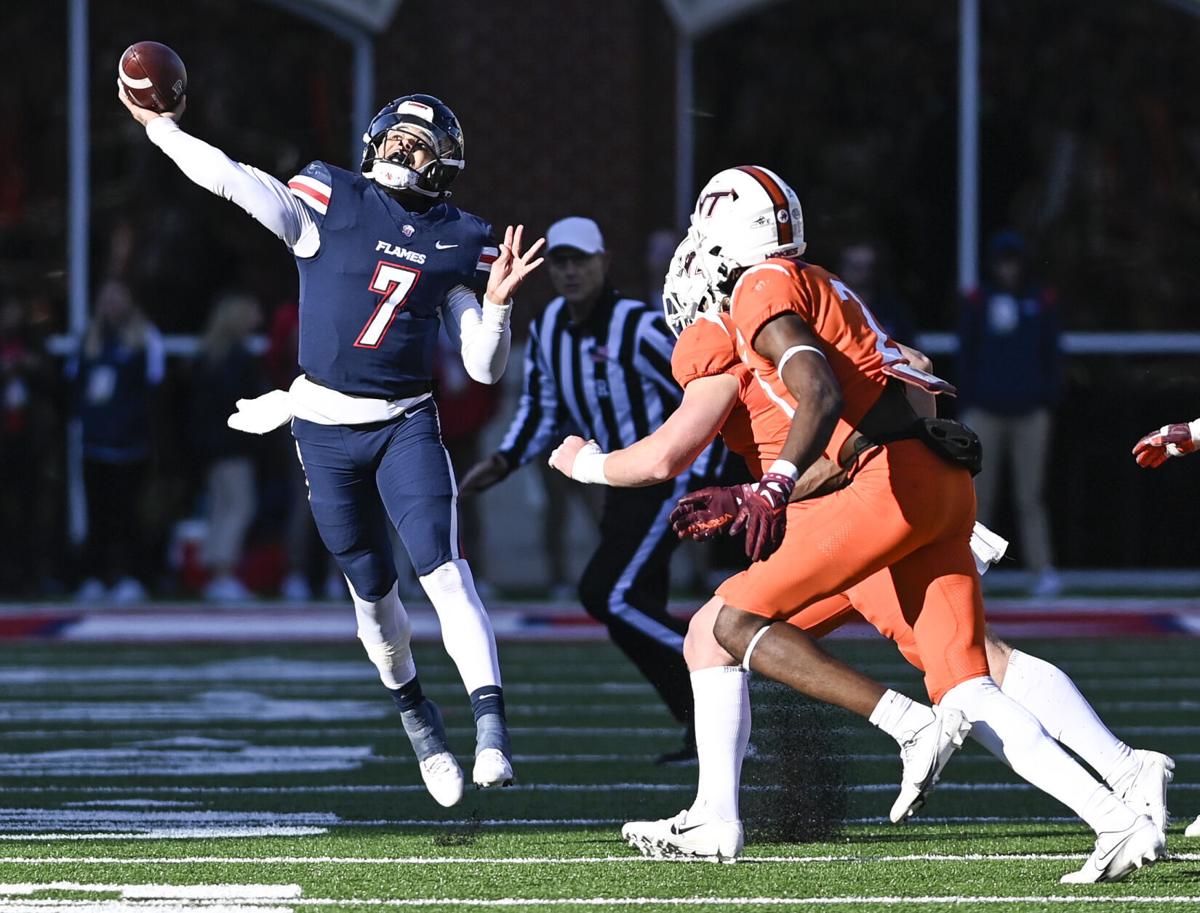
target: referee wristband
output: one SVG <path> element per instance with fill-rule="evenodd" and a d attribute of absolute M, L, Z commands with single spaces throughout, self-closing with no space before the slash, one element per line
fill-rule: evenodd
<path fill-rule="evenodd" d="M 608 458 L 609 454 L 601 452 L 594 443 L 580 451 L 573 464 L 571 474 L 573 479 L 588 484 L 609 484 L 604 472 L 604 466 Z"/>

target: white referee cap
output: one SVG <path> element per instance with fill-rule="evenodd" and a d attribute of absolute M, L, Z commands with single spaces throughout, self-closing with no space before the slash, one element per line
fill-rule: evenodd
<path fill-rule="evenodd" d="M 604 239 L 597 223 L 591 219 L 575 216 L 571 216 L 560 220 L 551 225 L 546 234 L 547 243 L 546 247 L 547 253 L 561 247 L 570 247 L 590 255 L 605 251 Z"/>

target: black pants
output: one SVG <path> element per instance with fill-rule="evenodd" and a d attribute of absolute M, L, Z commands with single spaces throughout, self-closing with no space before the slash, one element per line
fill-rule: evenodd
<path fill-rule="evenodd" d="M 675 481 L 642 489 L 607 489 L 600 524 L 600 542 L 579 583 L 579 598 L 590 615 L 607 626 L 611 638 L 655 688 L 675 718 L 685 724 L 692 720 L 692 699 L 689 675 L 681 652 L 687 623 L 668 615 L 669 563 L 678 541 L 666 520 L 679 497 L 687 492 L 689 479 L 685 476 Z"/>
<path fill-rule="evenodd" d="M 142 531 L 139 507 L 148 473 L 149 462 L 144 460 L 127 463 L 109 463 L 85 458 L 83 474 L 88 516 L 87 537 L 83 552 L 84 575 L 110 583 L 126 575 L 140 576 Z"/>

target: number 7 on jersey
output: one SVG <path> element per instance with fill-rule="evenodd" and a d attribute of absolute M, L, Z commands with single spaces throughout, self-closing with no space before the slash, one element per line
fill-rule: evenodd
<path fill-rule="evenodd" d="M 355 347 L 378 348 L 397 312 L 401 309 L 420 276 L 420 270 L 380 260 L 370 284 L 370 290 L 383 296 L 372 315 L 354 343 Z"/>

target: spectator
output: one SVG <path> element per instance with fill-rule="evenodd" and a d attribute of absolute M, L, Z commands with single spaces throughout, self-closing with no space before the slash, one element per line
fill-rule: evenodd
<path fill-rule="evenodd" d="M 333 557 L 323 546 L 309 508 L 307 483 L 292 440 L 285 439 L 282 447 L 272 448 L 273 466 L 282 463 L 281 477 L 288 492 L 287 524 L 285 534 L 289 570 L 281 583 L 280 596 L 291 601 L 310 601 L 313 597 L 311 569 L 323 569 L 322 586 L 325 597 L 331 600 L 345 600 L 346 583 Z M 299 310 L 297 300 L 286 300 L 277 305 L 272 316 L 267 349 L 263 361 L 271 388 L 287 389 L 301 372 L 298 364 Z"/>
<path fill-rule="evenodd" d="M 222 601 L 253 598 L 253 594 L 234 574 L 256 506 L 254 458 L 256 439 L 228 428 L 226 418 L 236 410 L 236 401 L 264 393 L 258 360 L 248 347 L 250 335 L 259 325 L 263 316 L 257 299 L 237 292 L 220 298 L 210 318 L 193 375 L 193 405 L 191 426 L 196 434 L 197 452 L 205 465 L 208 530 L 202 560 L 210 576 L 204 592 L 207 599 Z"/>
<path fill-rule="evenodd" d="M 882 256 L 877 244 L 870 240 L 859 240 L 846 245 L 839 251 L 837 274 L 858 296 L 868 307 L 889 337 L 907 344 L 914 344 L 916 332 L 911 313 L 905 302 L 894 294 L 881 264 Z"/>
<path fill-rule="evenodd" d="M 40 454 L 36 434 L 35 394 L 45 365 L 45 355 L 31 336 L 27 303 L 16 295 L 9 295 L 0 304 L 0 460 L 8 478 L 18 480 L 0 501 L 0 593 L 30 595 L 38 583 L 32 576 L 37 559 L 35 540 L 30 534 L 30 526 L 38 508 Z"/>
<path fill-rule="evenodd" d="M 159 331 L 143 314 L 126 285 L 110 278 L 100 289 L 93 317 L 76 354 L 68 361 L 67 374 L 73 386 L 75 408 L 82 432 L 84 482 L 88 521 L 83 553 L 84 581 L 76 595 L 83 600 L 100 599 L 106 594 L 118 604 L 142 600 L 146 590 L 137 575 L 136 562 L 141 526 L 139 507 L 147 478 L 152 446 L 152 397 L 164 375 L 164 349 Z"/>
<path fill-rule="evenodd" d="M 651 232 L 647 238 L 644 259 L 646 291 L 646 300 L 653 306 L 661 308 L 663 304 L 662 294 L 666 273 L 680 239 L 680 233 L 671 229 L 659 228 Z"/>
<path fill-rule="evenodd" d="M 1029 279 L 1024 240 L 1015 232 L 1003 231 L 990 238 L 987 251 L 987 281 L 965 298 L 960 325 L 959 392 L 965 422 L 977 431 L 983 444 L 985 470 L 976 479 L 981 522 L 993 524 L 997 485 L 1005 463 L 1011 461 L 1021 550 L 1034 577 L 1033 594 L 1048 597 L 1061 591 L 1061 582 L 1055 568 L 1043 492 L 1051 413 L 1059 398 L 1061 367 L 1059 315 L 1052 292 Z"/>

